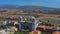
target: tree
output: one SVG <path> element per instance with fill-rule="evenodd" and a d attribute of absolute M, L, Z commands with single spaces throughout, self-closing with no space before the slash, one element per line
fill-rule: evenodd
<path fill-rule="evenodd" d="M 50 26 L 54 26 L 54 24 L 42 22 L 43 23 L 38 24 L 41 25 Z"/>
<path fill-rule="evenodd" d="M 25 34 L 23 31 L 15 31 L 14 34 Z M 30 33 L 28 32 L 25 33 L 28 34 Z"/>
<path fill-rule="evenodd" d="M 4 29 L 8 27 L 7 25 L 3 25 L 1 26 L 0 27 L 1 28 L 3 28 Z"/>

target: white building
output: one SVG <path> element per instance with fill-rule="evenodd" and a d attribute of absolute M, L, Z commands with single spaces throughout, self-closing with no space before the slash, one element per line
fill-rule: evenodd
<path fill-rule="evenodd" d="M 7 23 L 7 21 L 3 21 L 5 22 L 2 24 L 6 25 Z"/>
<path fill-rule="evenodd" d="M 6 31 L 6 29 L 0 29 L 0 34 L 11 34 L 9 33 L 13 34 L 15 32 Z"/>
<path fill-rule="evenodd" d="M 37 22 L 39 21 L 34 18 L 36 17 L 32 17 L 34 16 L 27 18 L 29 19 L 25 18 L 24 20 L 22 16 L 20 16 L 19 19 L 19 28 L 20 30 L 24 29 L 25 30 L 29 30 L 33 31 L 36 30 L 36 26 L 37 27 L 39 22 Z"/>
<path fill-rule="evenodd" d="M 18 30 L 15 26 L 10 27 L 12 26 L 8 27 L 10 28 L 4 29 L 0 29 L 0 34 L 14 34 L 15 31 L 19 31 Z"/>

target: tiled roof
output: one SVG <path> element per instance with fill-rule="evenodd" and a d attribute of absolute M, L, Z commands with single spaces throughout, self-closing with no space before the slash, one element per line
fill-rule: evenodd
<path fill-rule="evenodd" d="M 51 34 L 60 34 L 60 32 L 54 32 Z"/>
<path fill-rule="evenodd" d="M 15 20 L 11 21 L 15 24 L 18 24 L 18 21 Z"/>
<path fill-rule="evenodd" d="M 45 28 L 49 29 L 52 29 L 54 27 L 52 26 L 39 26 L 36 28 L 40 28 L 47 29 Z"/>
<path fill-rule="evenodd" d="M 41 32 L 37 30 L 35 31 L 33 31 L 28 34 L 41 34 Z"/>

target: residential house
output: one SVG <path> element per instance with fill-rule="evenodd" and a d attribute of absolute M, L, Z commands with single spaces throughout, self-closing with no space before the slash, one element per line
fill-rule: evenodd
<path fill-rule="evenodd" d="M 33 31 L 28 34 L 41 34 L 41 31 L 35 30 L 37 31 Z"/>

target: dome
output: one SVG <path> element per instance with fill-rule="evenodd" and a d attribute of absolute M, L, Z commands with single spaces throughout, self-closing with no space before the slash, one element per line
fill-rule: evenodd
<path fill-rule="evenodd" d="M 22 16 L 19 17 L 22 18 Z"/>
<path fill-rule="evenodd" d="M 29 17 L 32 19 L 35 19 L 35 17 L 33 16 Z"/>

